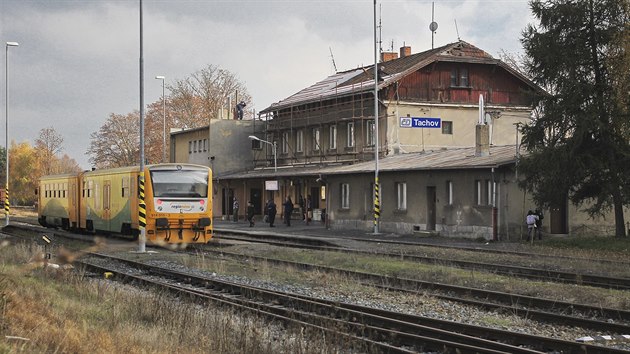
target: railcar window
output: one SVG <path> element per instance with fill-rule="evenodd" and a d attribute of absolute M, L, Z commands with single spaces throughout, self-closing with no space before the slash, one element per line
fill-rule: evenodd
<path fill-rule="evenodd" d="M 151 181 L 154 197 L 177 197 L 206 198 L 208 195 L 208 171 L 184 170 L 173 171 L 169 170 L 159 170 L 157 171 L 151 171 Z"/>
<path fill-rule="evenodd" d="M 122 191 L 121 195 L 123 198 L 131 196 L 130 195 L 130 181 L 129 177 L 123 177 L 122 180 Z"/>

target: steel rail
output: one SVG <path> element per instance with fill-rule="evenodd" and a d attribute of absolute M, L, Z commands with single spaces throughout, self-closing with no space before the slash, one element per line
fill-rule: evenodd
<path fill-rule="evenodd" d="M 396 345 L 409 346 L 419 346 L 417 340 L 426 341 L 426 338 L 415 338 L 431 334 L 430 339 L 437 337 L 448 342 L 453 341 L 454 345 L 464 345 L 458 350 L 468 352 L 466 346 L 478 346 L 485 349 L 481 352 L 505 351 L 512 353 L 529 353 L 539 351 L 558 351 L 576 353 L 628 353 L 625 351 L 604 347 L 512 332 L 411 315 L 404 314 L 350 304 L 346 304 L 276 291 L 246 286 L 213 278 L 175 271 L 106 255 L 95 255 L 110 258 L 149 270 L 153 273 L 184 279 L 186 283 L 236 295 L 261 300 L 285 307 L 290 307 L 292 311 L 314 311 L 318 313 L 335 313 L 335 318 L 353 319 L 365 329 L 360 333 L 367 333 L 382 326 L 397 331 L 395 337 L 389 337 L 391 333 L 382 337 L 377 331 L 374 340 L 394 340 Z"/>
<path fill-rule="evenodd" d="M 82 260 L 83 265 L 99 272 L 109 271 L 121 274 L 123 278 L 145 284 L 159 284 L 179 292 L 183 290 L 189 295 L 208 296 L 222 304 L 236 304 L 239 308 L 274 318 L 310 326 L 320 330 L 325 328 L 331 334 L 344 336 L 357 340 L 366 341 L 370 347 L 389 353 L 416 353 L 420 350 L 440 351 L 451 350 L 461 353 L 540 353 L 534 350 L 516 347 L 502 343 L 412 323 L 403 323 L 399 320 L 387 318 L 382 314 L 378 316 L 363 312 L 361 308 L 352 309 L 314 299 L 297 297 L 293 295 L 195 276 L 189 274 L 157 268 L 132 261 L 117 259 L 135 267 L 142 267 L 144 271 L 183 280 L 190 285 L 212 290 L 191 289 L 185 286 L 148 278 L 146 274 L 135 275 Z"/>
<path fill-rule="evenodd" d="M 609 322 L 608 319 L 630 322 L 630 311 L 565 302 L 509 293 L 417 280 L 348 270 L 299 262 L 280 260 L 223 251 L 207 251 L 215 254 L 285 266 L 312 271 L 331 272 L 368 281 L 370 286 L 375 286 L 398 291 L 418 293 L 419 289 L 424 290 L 438 291 L 444 294 L 455 294 L 466 298 L 441 295 L 431 295 L 454 301 L 494 310 L 500 309 L 506 313 L 516 314 L 526 318 L 559 324 L 563 324 L 622 334 L 630 334 L 630 326 L 626 324 Z M 607 318 L 604 321 L 566 315 L 565 312 L 580 313 L 584 316 L 595 316 Z M 558 313 L 548 312 L 542 310 L 562 312 Z"/>
<path fill-rule="evenodd" d="M 542 269 L 481 262 L 462 261 L 453 259 L 429 257 L 407 254 L 393 253 L 352 249 L 342 247 L 322 246 L 314 245 L 310 243 L 304 246 L 300 246 L 301 239 L 297 239 L 294 237 L 286 237 L 288 242 L 280 242 L 266 241 L 257 237 L 249 236 L 244 238 L 242 235 L 238 237 L 229 237 L 230 239 L 244 241 L 251 241 L 265 243 L 287 247 L 301 247 L 315 250 L 334 251 L 356 254 L 373 255 L 393 258 L 427 264 L 452 265 L 462 269 L 471 269 L 492 272 L 496 274 L 539 280 L 590 286 L 611 289 L 630 290 L 630 278 L 619 278 L 596 275 Z M 217 239 L 225 238 L 225 236 L 214 234 Z"/>

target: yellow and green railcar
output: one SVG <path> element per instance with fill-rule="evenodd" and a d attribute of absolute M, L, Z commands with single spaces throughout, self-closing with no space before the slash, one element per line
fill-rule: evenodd
<path fill-rule="evenodd" d="M 212 237 L 212 172 L 208 167 L 189 164 L 159 164 L 145 166 L 144 175 L 144 191 L 146 231 L 147 240 L 156 243 L 207 243 Z M 103 232 L 137 236 L 139 231 L 140 170 L 138 166 L 121 168 L 89 171 L 76 175 L 76 194 L 78 202 L 76 208 L 78 228 L 90 232 Z M 45 221 L 50 220 L 48 216 L 40 214 L 40 222 Z M 45 226 L 64 226 L 50 223 Z M 74 205 L 68 202 L 67 207 Z"/>
<path fill-rule="evenodd" d="M 155 242 L 178 243 L 207 243 L 212 237 L 213 226 L 212 221 L 212 172 L 208 167 L 189 164 L 161 164 L 147 167 L 145 171 L 146 234 L 148 239 Z"/>
<path fill-rule="evenodd" d="M 65 174 L 60 175 L 43 176 L 39 181 L 38 190 L 38 220 L 41 225 L 47 227 L 60 227 L 67 230 L 78 228 L 79 218 L 78 211 L 79 207 L 78 188 L 79 174 Z"/>
<path fill-rule="evenodd" d="M 79 228 L 91 232 L 97 232 L 118 233 L 126 235 L 133 235 L 138 228 L 138 202 L 136 189 L 139 167 L 129 167 L 88 171 L 81 174 L 80 179 L 80 206 L 79 210 L 80 220 Z"/>

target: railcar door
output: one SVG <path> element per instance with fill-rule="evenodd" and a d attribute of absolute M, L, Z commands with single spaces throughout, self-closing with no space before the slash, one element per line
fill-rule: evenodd
<path fill-rule="evenodd" d="M 112 214 L 111 209 L 111 180 L 105 180 L 103 187 L 103 221 L 104 225 L 103 226 L 106 231 L 111 231 L 111 218 Z"/>

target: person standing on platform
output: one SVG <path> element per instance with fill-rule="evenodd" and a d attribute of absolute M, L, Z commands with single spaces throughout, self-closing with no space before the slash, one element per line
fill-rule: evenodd
<path fill-rule="evenodd" d="M 272 198 L 268 203 L 267 206 L 268 222 L 269 220 L 270 227 L 275 227 L 274 224 L 275 218 L 277 211 L 276 205 L 273 200 Z"/>
<path fill-rule="evenodd" d="M 247 212 L 247 219 L 249 222 L 249 226 L 252 227 L 255 225 L 254 218 L 255 209 L 253 203 L 250 201 L 248 201 Z"/>
<path fill-rule="evenodd" d="M 526 222 L 528 229 L 528 234 L 527 241 L 533 241 L 536 235 L 536 224 L 538 220 L 538 216 L 533 212 L 529 210 L 526 217 Z"/>
<path fill-rule="evenodd" d="M 307 195 L 305 207 L 306 209 L 305 213 L 306 211 L 305 222 L 308 226 L 312 218 L 312 205 L 311 196 L 309 195 Z"/>
<path fill-rule="evenodd" d="M 285 223 L 287 226 L 291 226 L 291 215 L 293 211 L 293 203 L 290 197 L 288 195 L 284 204 L 284 219 Z"/>
<path fill-rule="evenodd" d="M 535 230 L 539 240 L 542 240 L 542 221 L 544 217 L 542 210 L 538 209 L 535 209 L 534 214 L 535 215 L 537 216 L 536 225 L 536 230 Z"/>
<path fill-rule="evenodd" d="M 299 197 L 298 202 L 300 209 L 301 216 L 303 222 L 305 219 L 306 212 L 305 208 L 305 204 L 304 199 L 300 193 Z"/>
<path fill-rule="evenodd" d="M 234 196 L 233 201 L 233 222 L 238 222 L 238 216 L 239 204 L 238 200 L 236 196 Z"/>

